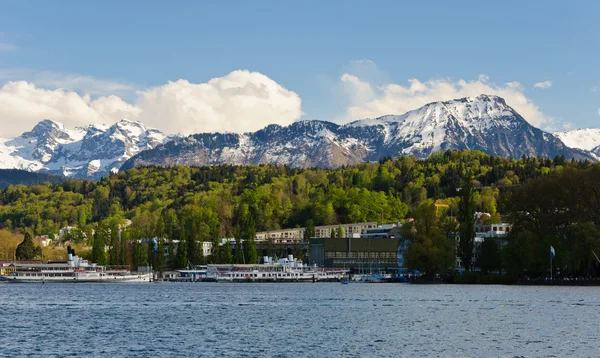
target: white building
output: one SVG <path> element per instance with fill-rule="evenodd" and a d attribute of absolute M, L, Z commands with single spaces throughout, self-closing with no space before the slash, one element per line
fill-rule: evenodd
<path fill-rule="evenodd" d="M 260 232 L 256 232 L 256 241 L 274 240 L 276 242 L 292 242 L 302 240 L 304 236 L 305 228 L 301 227 L 302 228 L 293 228 Z M 359 223 L 341 224 L 346 237 L 358 237 L 368 229 L 377 228 L 377 222 L 365 222 Z M 315 226 L 315 238 L 326 238 L 331 237 L 333 230 L 337 230 L 340 226 L 339 224 L 335 225 Z"/>
<path fill-rule="evenodd" d="M 482 238 L 503 238 L 507 236 L 511 229 L 511 225 L 507 223 L 501 223 L 497 224 L 487 224 L 475 225 L 475 236 Z"/>
<path fill-rule="evenodd" d="M 52 239 L 45 235 L 34 238 L 38 241 L 40 247 L 45 247 L 49 246 L 52 242 Z"/>
<path fill-rule="evenodd" d="M 213 243 L 210 241 L 203 241 L 202 244 L 203 256 L 206 257 L 211 256 L 212 252 Z"/>

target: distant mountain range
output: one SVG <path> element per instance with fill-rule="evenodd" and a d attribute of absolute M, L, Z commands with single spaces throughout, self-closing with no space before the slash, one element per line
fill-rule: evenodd
<path fill-rule="evenodd" d="M 319 121 L 298 121 L 286 127 L 271 125 L 254 133 L 236 134 L 205 133 L 177 139 L 138 154 L 126 161 L 122 169 L 143 165 L 173 165 L 178 164 L 199 166 L 223 163 L 242 164 L 258 164 L 265 163 L 284 164 L 297 167 L 335 167 L 377 160 L 385 156 L 414 155 L 419 158 L 424 158 L 436 151 L 450 149 L 480 150 L 489 154 L 506 157 L 538 156 L 551 157 L 563 155 L 567 158 L 597 160 L 596 156 L 588 151 L 568 147 L 557 137 L 532 126 L 500 97 L 483 95 L 473 98 L 465 98 L 444 102 L 434 102 L 399 116 L 386 116 L 374 119 L 365 119 L 342 125 Z"/>
<path fill-rule="evenodd" d="M 144 150 L 151 149 L 169 139 L 166 135 L 157 130 L 145 127 L 142 123 L 124 119 L 111 126 L 90 125 L 86 128 L 67 129 L 60 123 L 49 120 L 40 121 L 30 132 L 23 133 L 20 137 L 9 139 L 0 139 L 0 168 L 20 169 L 35 172 L 45 172 L 69 177 L 86 178 L 98 178 L 106 175 L 111 171 L 118 171 L 122 164 L 132 156 Z"/>
<path fill-rule="evenodd" d="M 552 134 L 533 127 L 500 97 L 487 95 L 432 103 L 402 115 L 393 115 L 372 119 L 365 119 L 342 125 L 321 121 L 298 121 L 288 126 L 270 125 L 256 132 L 240 134 L 230 133 L 201 133 L 185 137 L 169 136 L 135 121 L 123 120 L 111 126 L 90 125 L 86 128 L 66 129 L 62 124 L 44 119 L 31 130 L 14 139 L 0 139 L 0 168 L 20 169 L 50 173 L 71 177 L 96 179 L 115 171 L 143 165 L 189 165 L 200 166 L 225 163 L 242 165 L 267 163 L 288 165 L 295 167 L 334 167 L 378 160 L 385 156 L 412 155 L 422 159 L 439 150 L 458 149 L 480 150 L 491 155 L 507 157 L 537 156 L 552 157 L 563 155 L 567 158 L 597 161 L 600 157 L 600 130 L 581 130 Z"/>

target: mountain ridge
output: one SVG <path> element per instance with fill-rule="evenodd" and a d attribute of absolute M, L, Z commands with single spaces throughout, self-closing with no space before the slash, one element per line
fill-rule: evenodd
<path fill-rule="evenodd" d="M 391 115 L 354 121 L 343 125 L 322 121 L 299 121 L 285 127 L 271 125 L 253 133 L 201 133 L 178 139 L 134 156 L 124 163 L 122 169 L 143 165 L 194 165 L 199 166 L 225 163 L 242 165 L 251 164 L 284 164 L 296 167 L 325 167 L 329 168 L 360 163 L 366 161 L 375 161 L 387 156 L 410 155 L 424 158 L 439 150 L 454 149 L 480 150 L 489 154 L 506 157 L 539 156 L 553 157 L 557 155 L 583 160 L 597 160 L 596 156 L 587 151 L 569 148 L 557 137 L 532 126 L 500 97 L 487 95 L 446 101 L 434 102 L 401 115 Z"/>
<path fill-rule="evenodd" d="M 97 179 L 119 169 L 124 161 L 143 150 L 150 149 L 164 142 L 169 138 L 158 130 L 147 127 L 140 122 L 123 119 L 111 125 L 90 125 L 86 128 L 78 127 L 73 130 L 68 129 L 61 123 L 46 119 L 41 121 L 30 131 L 24 133 L 19 137 L 8 139 L 0 139 L 0 168 L 27 170 L 33 172 L 43 172 L 70 177 Z"/>
<path fill-rule="evenodd" d="M 142 165 L 180 165 L 201 166 L 226 163 L 239 165 L 260 164 L 273 164 L 304 168 L 309 167 L 331 168 L 377 160 L 388 156 L 409 155 L 424 158 L 437 151 L 451 149 L 479 150 L 491 155 L 518 158 L 525 156 L 553 157 L 559 155 L 580 160 L 600 160 L 600 147 L 595 148 L 596 154 L 586 149 L 571 148 L 562 141 L 560 133 L 554 135 L 532 126 L 500 97 L 487 95 L 434 102 L 403 114 L 361 119 L 345 124 L 340 124 L 319 120 L 301 120 L 286 126 L 272 124 L 254 132 L 240 133 L 200 133 L 187 136 L 168 136 L 139 122 L 125 119 L 111 125 L 92 125 L 70 129 L 53 120 L 42 120 L 31 130 L 13 139 L 0 139 L 0 168 L 27 170 L 33 172 L 43 172 L 78 178 L 97 179 L 110 173 Z"/>

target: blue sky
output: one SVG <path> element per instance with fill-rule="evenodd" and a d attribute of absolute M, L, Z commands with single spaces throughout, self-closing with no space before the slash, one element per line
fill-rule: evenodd
<path fill-rule="evenodd" d="M 4 1 L 0 3 L 0 86 L 1 121 L 11 125 L 17 122 L 27 128 L 37 115 L 52 117 L 72 125 L 85 122 L 109 121 L 124 113 L 167 131 L 252 129 L 270 122 L 285 124 L 299 118 L 345 122 L 361 115 L 383 115 L 382 111 L 411 109 L 430 99 L 437 100 L 482 89 L 508 93 L 507 101 L 535 125 L 548 129 L 600 127 L 600 75 L 598 65 L 600 51 L 599 1 L 545 2 L 429 1 L 425 2 L 291 1 L 165 2 L 143 1 Z M 209 88 L 208 80 L 222 79 L 212 87 L 232 82 L 246 93 L 267 99 L 231 98 L 231 94 Z M 47 99 L 57 87 L 67 98 L 71 90 L 81 96 L 83 103 Z M 94 102 L 97 98 L 117 95 L 121 101 Z M 167 82 L 181 79 L 190 82 L 166 87 Z M 23 86 L 6 87 L 6 83 L 20 81 Z M 251 72 L 228 76 L 237 69 Z M 397 96 L 394 88 L 411 93 Z M 178 116 L 170 127 L 168 116 Z M 255 71 L 265 77 L 249 78 Z M 265 94 L 251 91 L 265 87 Z M 408 80 L 417 79 L 411 90 Z M 173 107 L 192 108 L 187 112 Z M 15 124 L 14 133 L 23 130 Z M 81 108 L 86 102 L 91 109 Z"/>

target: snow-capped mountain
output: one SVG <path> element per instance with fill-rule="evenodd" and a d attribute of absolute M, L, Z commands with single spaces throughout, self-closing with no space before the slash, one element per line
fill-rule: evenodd
<path fill-rule="evenodd" d="M 286 127 L 270 125 L 254 133 L 237 134 L 229 133 L 205 133 L 177 139 L 135 155 L 124 164 L 122 169 L 143 165 L 206 165 L 223 163 L 238 164 L 260 164 L 264 163 L 285 164 L 296 167 L 333 167 L 377 160 L 385 156 L 414 155 L 423 159 L 437 150 L 462 149 L 480 150 L 489 154 L 507 157 L 536 156 L 553 157 L 560 154 L 568 158 L 596 160 L 595 156 L 586 151 L 567 147 L 559 138 L 532 126 L 500 97 L 484 95 L 472 98 L 465 98 L 444 102 L 434 102 L 402 115 L 360 120 L 344 125 L 320 121 L 298 121 Z"/>
<path fill-rule="evenodd" d="M 600 156 L 600 128 L 588 128 L 586 129 L 579 129 L 554 133 L 557 137 L 561 139 L 566 145 L 571 147 L 590 151 Z"/>
<path fill-rule="evenodd" d="M 20 137 L 9 139 L 0 139 L 0 168 L 21 169 L 32 171 L 42 171 L 71 177 L 86 178 L 98 178 L 119 169 L 124 161 L 143 150 L 151 149 L 167 140 L 167 136 L 155 129 L 147 128 L 139 122 L 124 119 L 110 126 L 91 125 L 86 128 L 67 129 L 63 124 L 49 120 L 44 120 L 38 123 L 31 131 L 23 133 Z"/>

